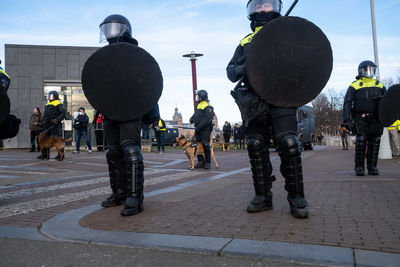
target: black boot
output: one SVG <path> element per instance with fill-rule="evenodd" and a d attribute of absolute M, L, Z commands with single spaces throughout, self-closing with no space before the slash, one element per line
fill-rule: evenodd
<path fill-rule="evenodd" d="M 357 136 L 356 140 L 355 157 L 355 172 L 357 176 L 364 176 L 365 155 L 366 145 L 366 141 L 364 136 Z"/>
<path fill-rule="evenodd" d="M 109 151 L 106 156 L 109 169 L 110 185 L 112 190 L 112 194 L 104 201 L 100 204 L 105 208 L 110 207 L 121 205 L 125 202 L 126 197 L 125 188 L 126 174 L 123 162 L 122 154 L 120 155 L 116 151 L 111 152 Z"/>
<path fill-rule="evenodd" d="M 295 135 L 287 135 L 280 138 L 279 143 L 279 155 L 281 159 L 281 172 L 285 180 L 285 189 L 288 193 L 287 199 L 289 203 L 291 213 L 294 217 L 299 218 L 308 218 L 308 204 L 304 196 L 304 191 L 302 169 L 301 155 L 298 137 Z"/>
<path fill-rule="evenodd" d="M 211 167 L 211 151 L 210 144 L 208 143 L 203 143 L 204 153 L 205 158 L 204 169 L 210 169 Z"/>
<path fill-rule="evenodd" d="M 35 145 L 34 143 L 31 147 L 31 149 L 27 152 L 35 152 Z"/>
<path fill-rule="evenodd" d="M 378 157 L 379 153 L 380 141 L 380 137 L 370 137 L 368 141 L 367 161 L 367 167 L 369 176 L 370 175 L 379 175 L 379 172 L 377 166 Z"/>
<path fill-rule="evenodd" d="M 198 161 L 198 162 L 195 166 L 195 168 L 204 168 L 205 164 L 205 160 L 203 155 L 197 155 Z"/>
<path fill-rule="evenodd" d="M 127 182 L 126 186 L 127 196 L 124 207 L 121 211 L 121 216 L 131 216 L 143 211 L 143 194 L 144 174 L 143 176 L 144 169 L 143 160 L 141 152 L 139 146 L 129 145 L 124 148 L 124 159 L 126 166 Z"/>
<path fill-rule="evenodd" d="M 264 146 L 262 141 L 254 138 L 249 138 L 248 143 L 248 152 L 250 160 L 254 189 L 255 189 L 255 195 L 248 205 L 247 208 L 247 212 L 251 213 L 255 213 L 260 212 L 266 210 L 272 210 L 273 206 L 272 199 L 273 195 L 270 190 L 272 187 L 272 183 L 276 177 L 272 176 L 271 178 L 272 166 L 269 159 L 269 152 L 265 145 Z"/>

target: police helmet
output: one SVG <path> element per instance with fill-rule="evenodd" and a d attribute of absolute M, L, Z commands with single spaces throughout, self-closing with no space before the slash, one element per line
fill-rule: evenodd
<path fill-rule="evenodd" d="M 249 0 L 247 4 L 247 11 L 248 19 L 252 21 L 261 25 L 262 25 L 271 20 L 271 15 L 273 16 L 272 20 L 273 19 L 280 16 L 280 15 L 282 4 L 281 0 Z"/>
<path fill-rule="evenodd" d="M 50 101 L 56 100 L 56 99 L 58 100 L 59 99 L 59 95 L 57 91 L 50 91 L 48 94 L 47 100 L 48 99 Z"/>
<path fill-rule="evenodd" d="M 85 108 L 83 107 L 81 107 L 77 110 L 80 111 L 85 111 Z"/>
<path fill-rule="evenodd" d="M 105 18 L 103 22 L 99 25 L 100 31 L 100 41 L 98 42 L 102 43 L 108 40 L 113 38 L 117 38 L 125 36 L 132 37 L 132 30 L 131 25 L 128 19 L 125 17 L 116 13 Z"/>
<path fill-rule="evenodd" d="M 196 92 L 198 93 L 197 94 L 198 98 L 204 101 L 204 100 L 208 100 L 208 94 L 206 90 L 200 90 Z"/>
<path fill-rule="evenodd" d="M 360 77 L 362 77 L 373 78 L 376 74 L 378 68 L 376 64 L 374 62 L 367 60 L 362 62 L 361 62 L 358 67 L 358 73 Z"/>

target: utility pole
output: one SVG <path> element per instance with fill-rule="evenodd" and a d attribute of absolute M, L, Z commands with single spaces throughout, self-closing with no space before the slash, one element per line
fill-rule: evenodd
<path fill-rule="evenodd" d="M 377 79 L 380 80 L 380 72 L 378 55 L 378 51 L 376 33 L 375 13 L 374 4 L 374 0 L 370 0 L 371 16 L 373 41 L 374 53 L 374 57 L 375 63 L 378 67 Z M 388 130 L 385 126 L 383 133 L 381 137 L 380 148 L 378 158 L 381 159 L 390 159 L 392 158 L 391 147 L 390 149 L 389 138 Z"/>
<path fill-rule="evenodd" d="M 197 85 L 196 66 L 196 58 L 199 57 L 203 56 L 203 54 L 195 53 L 193 50 L 190 54 L 186 54 L 182 56 L 185 57 L 189 57 L 191 62 L 192 76 L 193 92 L 193 96 L 194 112 L 196 109 L 196 101 Z"/>

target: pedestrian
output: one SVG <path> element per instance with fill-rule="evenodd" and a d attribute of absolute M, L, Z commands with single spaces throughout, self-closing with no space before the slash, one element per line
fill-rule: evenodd
<path fill-rule="evenodd" d="M 249 105 L 250 100 L 245 103 L 241 103 L 242 108 L 241 112 L 242 118 L 246 128 L 248 156 L 249 156 L 255 192 L 255 195 L 248 205 L 246 210 L 250 213 L 260 212 L 264 210 L 269 210 L 273 209 L 273 195 L 271 191 L 272 183 L 276 178 L 272 175 L 272 167 L 270 159 L 268 146 L 271 135 L 278 150 L 281 161 L 281 166 L 280 168 L 282 175 L 285 179 L 285 189 L 288 193 L 287 197 L 292 215 L 297 218 L 304 218 L 308 217 L 308 204 L 304 196 L 304 192 L 301 157 L 301 152 L 297 135 L 297 129 L 296 108 L 289 108 L 276 106 L 268 104 L 255 94 L 254 90 L 245 77 L 240 85 L 238 89 L 248 92 L 248 97 L 252 98 L 251 103 L 257 103 L 257 105 Z M 227 76 L 232 82 L 236 82 L 246 76 L 246 65 L 247 53 L 254 35 L 265 25 L 270 22 L 282 16 L 280 13 L 282 4 L 280 0 L 250 0 L 247 4 L 247 11 L 248 17 L 251 22 L 250 26 L 253 32 L 241 40 L 234 53 L 234 54 L 227 67 Z M 264 51 L 268 54 L 273 51 Z"/>
<path fill-rule="evenodd" d="M 380 100 L 386 91 L 386 89 L 382 83 L 374 78 L 378 68 L 374 62 L 366 60 L 360 63 L 358 67 L 358 74 L 355 81 L 349 86 L 344 99 L 343 110 L 343 123 L 348 130 L 352 130 L 352 124 L 354 124 L 354 128 L 356 135 L 355 162 L 355 174 L 358 176 L 363 176 L 365 167 L 365 158 L 367 158 L 367 167 L 369 175 L 379 175 L 377 164 L 380 142 L 383 131 L 383 126 L 378 117 L 378 109 Z"/>
<path fill-rule="evenodd" d="M 343 123 L 342 123 L 338 129 L 342 144 L 342 150 L 348 150 L 348 135 L 350 131 L 346 129 Z"/>
<path fill-rule="evenodd" d="M 238 123 L 235 123 L 233 129 L 234 146 L 235 151 L 236 150 L 238 146 L 239 140 L 239 128 Z"/>
<path fill-rule="evenodd" d="M 61 122 L 65 119 L 66 113 L 63 105 L 60 101 L 58 91 L 49 91 L 47 98 L 48 102 L 45 106 L 43 115 L 42 120 L 42 130 L 47 136 L 52 137 L 62 137 L 62 126 Z M 42 156 L 47 159 L 46 151 L 37 157 L 41 160 Z M 62 155 L 58 154 L 54 159 L 60 159 Z"/>
<path fill-rule="evenodd" d="M 106 142 L 109 148 L 106 155 L 109 170 L 110 182 L 112 193 L 101 205 L 105 208 L 125 204 L 120 214 L 123 216 L 129 216 L 137 214 L 143 211 L 144 170 L 143 157 L 141 151 L 141 139 L 140 135 L 143 124 L 151 124 L 160 117 L 157 103 L 149 113 L 139 119 L 124 121 L 118 121 L 105 116 L 104 121 L 104 133 L 106 137 Z M 132 28 L 128 19 L 121 15 L 116 14 L 106 17 L 100 25 L 100 42 L 106 41 L 110 44 L 125 43 L 138 46 L 137 40 L 132 37 Z"/>
<path fill-rule="evenodd" d="M 324 137 L 323 137 L 322 133 L 317 136 L 318 144 L 321 145 L 322 145 L 322 141 Z"/>
<path fill-rule="evenodd" d="M 199 168 L 210 169 L 211 165 L 211 155 L 210 138 L 213 127 L 214 110 L 208 99 L 208 94 L 206 90 L 199 90 L 196 95 L 197 95 L 196 108 L 195 112 L 190 119 L 190 123 L 194 123 L 195 129 L 195 137 L 197 141 L 202 143 L 204 150 L 204 155 L 198 155 L 198 162 L 195 168 Z"/>
<path fill-rule="evenodd" d="M 30 152 L 40 151 L 40 147 L 38 141 L 38 136 L 41 131 L 42 127 L 42 115 L 40 111 L 39 107 L 35 107 L 31 116 L 29 125 L 31 148 L 29 151 Z M 35 142 L 36 144 L 36 149 L 35 146 Z"/>
<path fill-rule="evenodd" d="M 229 146 L 230 140 L 231 135 L 232 137 L 232 129 L 231 124 L 227 121 L 225 121 L 225 123 L 223 127 L 223 135 L 225 144 Z"/>
<path fill-rule="evenodd" d="M 245 133 L 245 129 L 244 125 L 241 125 L 239 128 L 238 132 L 239 144 L 239 149 L 241 150 L 245 150 L 245 142 L 246 138 Z"/>
<path fill-rule="evenodd" d="M 399 140 L 398 129 L 400 126 L 400 120 L 396 120 L 392 125 L 388 127 L 389 134 L 390 140 L 390 145 L 393 157 L 399 157 L 400 155 L 400 144 Z"/>
<path fill-rule="evenodd" d="M 93 118 L 92 124 L 94 124 L 94 128 L 95 132 L 96 140 L 97 151 L 99 152 L 106 148 L 104 133 L 103 120 L 104 122 L 104 115 L 102 114 L 98 111 L 96 111 L 95 115 Z"/>
<path fill-rule="evenodd" d="M 82 136 L 84 140 L 88 147 L 88 153 L 91 154 L 92 152 L 92 148 L 89 140 L 88 139 L 88 128 L 89 118 L 87 114 L 85 112 L 85 108 L 81 106 L 78 110 L 79 113 L 77 115 L 75 119 L 74 117 L 74 121 L 73 125 L 76 131 L 75 132 L 76 150 L 75 148 L 74 154 L 78 154 L 80 151 L 80 145 Z"/>
<path fill-rule="evenodd" d="M 166 126 L 165 121 L 160 118 L 160 119 L 153 124 L 153 128 L 157 142 L 157 149 L 158 153 L 164 153 L 165 151 L 165 138 Z"/>

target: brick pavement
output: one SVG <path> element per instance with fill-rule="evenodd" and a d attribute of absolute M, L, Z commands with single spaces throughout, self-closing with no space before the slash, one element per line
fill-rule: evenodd
<path fill-rule="evenodd" d="M 233 175 L 213 181 L 173 192 L 145 198 L 145 212 L 131 217 L 123 217 L 119 215 L 121 207 L 103 209 L 88 215 L 81 219 L 80 224 L 85 227 L 110 231 L 129 231 L 147 233 L 158 233 L 236 238 L 337 246 L 397 253 L 400 253 L 400 159 L 380 160 L 378 164 L 381 176 L 373 176 L 355 177 L 353 170 L 354 150 L 344 151 L 337 147 L 328 147 L 319 151 L 303 153 L 304 158 L 305 190 L 309 206 L 310 218 L 301 220 L 295 219 L 290 215 L 282 177 L 278 171 L 279 160 L 273 160 L 274 172 L 277 178 L 273 188 L 274 198 L 274 210 L 255 214 L 250 214 L 245 211 L 246 206 L 253 194 L 250 172 Z M 238 168 L 248 165 L 246 155 L 229 158 L 229 151 L 217 158 L 221 163 L 222 169 L 231 167 Z"/>

